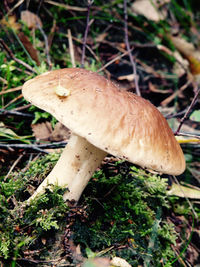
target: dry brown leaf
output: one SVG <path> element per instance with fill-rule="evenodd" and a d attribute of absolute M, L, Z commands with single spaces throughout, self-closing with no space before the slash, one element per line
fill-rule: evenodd
<path fill-rule="evenodd" d="M 41 28 L 42 27 L 42 23 L 40 18 L 35 14 L 27 10 L 21 12 L 21 20 L 26 24 L 29 29 L 34 29 L 38 28 L 38 24 Z"/>
<path fill-rule="evenodd" d="M 50 141 L 58 141 L 69 140 L 70 135 L 71 133 L 69 129 L 59 122 L 55 125 L 55 126 L 53 131 L 50 137 Z"/>
<path fill-rule="evenodd" d="M 42 122 L 44 123 L 40 123 L 34 124 L 31 126 L 35 137 L 37 141 L 38 140 L 48 141 L 53 131 L 52 127 L 50 122 Z"/>
<path fill-rule="evenodd" d="M 29 39 L 23 32 L 19 32 L 18 35 L 19 38 L 22 43 L 28 52 L 31 58 L 35 61 L 38 66 L 40 65 L 40 62 L 38 56 L 38 52 L 33 46 Z"/>
<path fill-rule="evenodd" d="M 38 140 L 46 141 L 50 141 L 54 142 L 68 140 L 70 135 L 70 131 L 64 125 L 59 122 L 56 124 L 54 130 L 53 130 L 50 122 L 44 122 L 42 123 L 38 123 L 31 126 L 35 137 Z"/>
<path fill-rule="evenodd" d="M 103 41 L 104 41 L 108 34 L 107 32 L 100 34 L 96 37 L 95 41 L 97 42 L 101 42 L 100 43 Z"/>
<path fill-rule="evenodd" d="M 144 16 L 148 19 L 157 22 L 163 19 L 164 19 L 164 15 L 157 10 L 156 5 L 156 1 L 146 0 L 136 0 L 132 5 L 132 10 L 136 13 Z M 153 1 L 153 5 L 152 3 Z"/>

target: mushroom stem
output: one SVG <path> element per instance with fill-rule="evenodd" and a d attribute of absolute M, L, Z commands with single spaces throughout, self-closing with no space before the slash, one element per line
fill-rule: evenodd
<path fill-rule="evenodd" d="M 58 161 L 53 169 L 37 189 L 34 194 L 30 197 L 28 201 L 34 198 L 39 194 L 44 193 L 46 187 L 51 184 L 66 187 L 70 190 L 63 195 L 64 200 L 73 200 L 78 201 L 82 193 L 93 173 L 103 160 L 107 153 L 101 150 L 89 143 L 86 139 L 76 135 L 72 134 L 68 143 L 64 149 Z"/>

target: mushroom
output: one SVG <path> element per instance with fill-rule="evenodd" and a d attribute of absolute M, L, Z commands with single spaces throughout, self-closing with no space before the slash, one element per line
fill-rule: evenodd
<path fill-rule="evenodd" d="M 23 87 L 22 91 L 24 97 L 34 105 L 50 113 L 59 121 L 72 131 L 70 139 L 58 161 L 53 169 L 40 185 L 30 199 L 43 192 L 48 185 L 55 184 L 68 188 L 63 198 L 78 201 L 91 176 L 96 169 L 108 153 L 143 167 L 169 174 L 178 175 L 184 171 L 185 167 L 184 155 L 167 122 L 160 112 L 148 101 L 130 92 L 124 91 L 112 82 L 94 72 L 78 68 L 69 68 L 65 69 L 56 70 L 42 74 L 26 82 Z"/>

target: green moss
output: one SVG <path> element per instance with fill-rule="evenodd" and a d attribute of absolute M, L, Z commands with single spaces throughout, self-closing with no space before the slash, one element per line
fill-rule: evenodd
<path fill-rule="evenodd" d="M 53 231 L 58 228 L 66 214 L 68 209 L 62 198 L 63 190 L 56 186 L 52 187 L 52 190 L 47 190 L 45 194 L 32 201 L 30 205 L 26 205 L 24 201 L 29 195 L 25 191 L 28 186 L 28 183 L 34 183 L 35 180 L 45 175 L 52 168 L 58 157 L 58 155 L 48 155 L 36 161 L 31 164 L 29 169 L 27 172 L 18 174 L 13 172 L 6 180 L 1 182 L 0 193 L 0 258 L 7 259 L 11 259 L 22 256 L 25 249 L 36 246 L 41 246 L 41 238 L 49 233 L 52 236 Z M 41 170 L 43 174 L 39 174 Z"/>
<path fill-rule="evenodd" d="M 158 176 L 150 174 L 142 170 L 135 167 L 124 166 L 127 163 L 117 163 L 119 170 L 119 174 L 115 175 L 109 173 L 105 174 L 102 169 L 93 175 L 93 179 L 85 192 L 85 197 L 89 210 L 88 221 L 85 223 L 78 221 L 74 224 L 74 240 L 78 243 L 82 244 L 83 250 L 87 247 L 94 251 L 99 251 L 114 245 L 114 249 L 110 253 L 127 259 L 132 266 L 137 266 L 139 263 L 143 265 L 145 261 L 149 261 L 150 266 L 160 266 L 160 261 L 167 262 L 174 254 L 170 245 L 175 243 L 176 236 L 173 226 L 166 222 L 164 214 L 168 207 L 168 201 L 166 195 L 166 188 L 167 186 L 166 179 L 162 179 Z"/>
<path fill-rule="evenodd" d="M 52 249 L 55 241 L 55 234 L 60 230 L 64 238 L 64 234 L 65 225 L 69 223 L 75 245 L 80 243 L 83 255 L 87 256 L 86 252 L 88 248 L 97 253 L 109 248 L 113 248 L 106 255 L 111 256 L 116 255 L 126 259 L 133 266 L 140 264 L 148 263 L 148 266 L 160 266 L 160 261 L 166 262 L 175 256 L 170 246 L 175 243 L 176 236 L 174 230 L 173 225 L 168 224 L 165 218 L 165 214 L 168 208 L 168 202 L 166 194 L 166 180 L 130 165 L 126 162 L 108 163 L 103 165 L 101 169 L 94 174 L 80 201 L 80 206 L 76 209 L 68 207 L 63 201 L 62 196 L 65 190 L 55 186 L 50 189 L 46 190 L 46 193 L 32 201 L 31 205 L 27 206 L 23 202 L 31 195 L 27 192 L 33 187 L 37 187 L 39 182 L 48 174 L 56 162 L 59 156 L 58 154 L 51 154 L 40 158 L 30 164 L 29 169 L 24 173 L 13 173 L 6 180 L 1 182 L 0 213 L 0 258 L 11 262 L 17 258 L 23 258 L 25 251 L 42 249 L 36 259 L 42 259 L 48 256 Z M 85 210 L 86 215 L 81 216 L 81 209 Z M 46 246 L 42 242 L 44 237 L 46 241 Z"/>

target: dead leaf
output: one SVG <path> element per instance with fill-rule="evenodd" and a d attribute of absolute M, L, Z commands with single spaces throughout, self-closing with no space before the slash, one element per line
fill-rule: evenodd
<path fill-rule="evenodd" d="M 38 28 L 38 24 L 41 28 L 42 26 L 42 22 L 40 18 L 35 14 L 27 10 L 21 12 L 21 20 L 26 24 L 29 29 L 34 29 Z"/>
<path fill-rule="evenodd" d="M 50 141 L 58 141 L 69 140 L 69 138 L 71 134 L 70 130 L 65 126 L 59 122 L 55 125 L 55 126 L 53 131 L 50 137 Z"/>
<path fill-rule="evenodd" d="M 6 125 L 2 122 L 0 122 L 0 135 L 7 136 L 13 136 L 18 137 L 18 135 L 12 130 L 5 126 Z"/>
<path fill-rule="evenodd" d="M 85 261 L 83 265 L 81 266 L 84 267 L 110 267 L 110 260 L 108 258 L 104 258 L 96 257 L 97 258 L 90 259 Z"/>
<path fill-rule="evenodd" d="M 12 140 L 19 140 L 23 142 L 28 144 L 29 143 L 31 142 L 27 140 L 25 140 L 31 136 L 21 136 L 17 135 L 14 131 L 10 129 L 6 126 L 5 126 L 3 122 L 0 122 L 0 137 L 4 137 L 9 139 Z"/>
<path fill-rule="evenodd" d="M 38 140 L 48 141 L 53 131 L 52 127 L 50 122 L 42 122 L 44 123 L 39 123 L 31 125 L 34 135 L 37 141 Z"/>
<path fill-rule="evenodd" d="M 192 188 L 191 188 L 177 184 L 173 183 L 170 190 L 166 193 L 169 195 L 172 195 L 180 197 L 185 197 L 195 199 L 200 199 L 200 188 L 199 190 Z"/>
<path fill-rule="evenodd" d="M 96 37 L 95 41 L 97 42 L 101 42 L 100 43 L 103 41 L 104 41 L 108 34 L 107 32 L 100 34 Z"/>
<path fill-rule="evenodd" d="M 46 141 L 56 141 L 54 142 L 68 140 L 70 135 L 70 131 L 64 125 L 59 122 L 56 124 L 54 130 L 53 130 L 50 122 L 45 122 L 41 123 L 38 123 L 31 126 L 35 137 L 37 140 Z"/>
<path fill-rule="evenodd" d="M 197 75 L 200 74 L 200 52 L 198 49 L 197 50 L 193 44 L 188 42 L 184 39 L 180 37 L 176 37 L 168 35 L 169 39 L 171 40 L 178 51 L 189 61 L 190 69 L 190 70 L 193 75 Z"/>
<path fill-rule="evenodd" d="M 164 19 L 165 18 L 163 14 L 159 12 L 157 8 L 156 7 L 156 1 L 144 0 L 136 0 L 132 5 L 132 10 L 136 13 L 144 16 L 148 19 L 157 22 Z"/>
<path fill-rule="evenodd" d="M 125 260 L 119 257 L 114 257 L 111 261 L 110 263 L 114 266 L 119 267 L 131 267 L 131 265 Z"/>
<path fill-rule="evenodd" d="M 175 136 L 175 137 L 178 142 L 178 143 L 182 144 L 187 143 L 200 143 L 200 139 L 194 138 L 183 136 Z"/>
<path fill-rule="evenodd" d="M 16 17 L 15 15 L 11 15 L 7 17 L 3 17 L 5 18 L 1 19 L 0 24 L 9 28 L 13 28 L 11 29 L 18 31 L 21 27 L 21 25 L 20 24 L 16 22 Z"/>
<path fill-rule="evenodd" d="M 38 56 L 38 51 L 34 48 L 32 43 L 31 43 L 29 39 L 23 32 L 19 32 L 18 35 L 19 38 L 22 43 L 28 52 L 31 58 L 35 61 L 38 66 L 40 65 L 40 62 Z"/>

